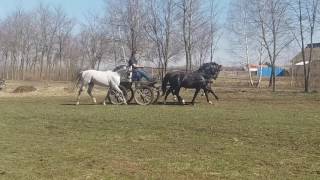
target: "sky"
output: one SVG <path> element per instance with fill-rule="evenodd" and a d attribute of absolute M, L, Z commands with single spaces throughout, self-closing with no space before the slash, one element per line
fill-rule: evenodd
<path fill-rule="evenodd" d="M 8 14 L 13 11 L 18 7 L 22 7 L 24 9 L 29 10 L 34 8 L 38 6 L 40 3 L 63 7 L 63 8 L 68 14 L 69 15 L 80 20 L 84 18 L 84 14 L 91 11 L 98 12 L 103 12 L 103 9 L 105 5 L 104 0 L 0 0 L 0 17 L 3 17 L 2 18 Z M 224 14 L 226 13 L 225 8 L 226 10 L 230 0 L 217 0 L 220 5 L 221 13 Z"/>
<path fill-rule="evenodd" d="M 103 14 L 104 8 L 106 4 L 105 4 L 104 0 L 0 0 L 0 19 L 2 19 L 12 12 L 17 8 L 21 8 L 27 10 L 31 10 L 37 7 L 41 3 L 45 5 L 61 6 L 69 16 L 75 19 L 80 23 L 85 21 L 87 15 L 92 12 L 100 14 Z M 229 51 L 230 45 L 229 47 L 228 33 L 223 29 L 226 19 L 226 15 L 228 11 L 228 7 L 230 0 L 216 0 L 219 4 L 219 20 L 222 27 L 221 32 L 222 32 L 222 36 L 219 42 L 219 45 L 216 51 L 216 55 L 215 59 L 218 63 L 222 63 L 231 65 L 240 60 L 238 60 L 231 56 Z"/>
<path fill-rule="evenodd" d="M 2 18 L 9 14 L 13 11 L 18 7 L 26 10 L 30 10 L 35 8 L 41 3 L 45 5 L 61 6 L 66 12 L 69 16 L 76 19 L 80 21 L 84 19 L 89 12 L 102 13 L 105 5 L 104 0 L 0 0 L 0 18 Z"/>

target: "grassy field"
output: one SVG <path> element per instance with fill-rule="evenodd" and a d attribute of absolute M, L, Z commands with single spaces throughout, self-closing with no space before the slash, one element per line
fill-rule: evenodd
<path fill-rule="evenodd" d="M 306 95 L 294 92 L 283 92 L 273 93 L 254 90 L 230 90 L 218 89 L 218 94 L 222 99 L 214 105 L 209 105 L 204 101 L 205 97 L 200 97 L 196 106 L 158 105 L 143 106 L 131 105 L 126 106 L 98 105 L 91 105 L 88 96 L 83 97 L 81 106 L 74 106 L 74 94 L 55 97 L 39 96 L 0 97 L 0 179 L 180 179 L 320 179 L 320 96 L 316 94 Z"/>

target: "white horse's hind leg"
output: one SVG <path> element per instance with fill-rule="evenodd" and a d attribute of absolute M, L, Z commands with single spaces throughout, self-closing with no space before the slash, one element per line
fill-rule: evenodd
<path fill-rule="evenodd" d="M 126 99 L 122 91 L 119 87 L 118 85 L 114 85 L 113 83 L 112 87 L 121 94 L 121 95 L 123 99 L 124 104 L 127 104 Z"/>
<path fill-rule="evenodd" d="M 108 93 L 107 96 L 104 98 L 103 105 L 106 106 L 106 102 L 108 97 Z"/>
<path fill-rule="evenodd" d="M 90 83 L 88 88 L 87 91 L 87 92 L 92 99 L 92 101 L 96 104 L 97 103 L 96 98 L 92 95 L 92 91 L 94 86 L 94 83 Z"/>
<path fill-rule="evenodd" d="M 78 92 L 76 105 L 79 105 L 80 103 L 80 96 L 83 90 L 83 84 L 81 84 L 81 85 Z"/>

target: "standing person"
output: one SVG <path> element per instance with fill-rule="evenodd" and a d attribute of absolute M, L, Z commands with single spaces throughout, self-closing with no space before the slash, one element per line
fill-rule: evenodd
<path fill-rule="evenodd" d="M 145 67 L 143 65 L 139 65 L 137 62 L 137 60 L 135 56 L 136 53 L 134 52 L 132 52 L 132 54 L 129 60 L 128 65 L 131 66 L 132 66 L 133 78 L 132 76 L 133 80 L 135 80 L 139 81 L 143 78 L 147 79 L 146 80 L 151 82 L 152 80 L 153 79 L 149 77 L 146 72 L 141 69 L 141 68 Z"/>

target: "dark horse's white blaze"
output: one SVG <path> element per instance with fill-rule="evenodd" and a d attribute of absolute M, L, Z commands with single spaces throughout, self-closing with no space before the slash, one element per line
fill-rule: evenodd
<path fill-rule="evenodd" d="M 105 87 L 109 87 L 114 89 L 122 95 L 124 104 L 126 104 L 126 100 L 120 88 L 119 89 L 120 81 L 120 76 L 117 72 L 109 71 L 86 70 L 79 73 L 78 77 L 78 81 L 77 83 L 79 87 L 79 88 L 76 105 L 80 105 L 80 96 L 85 86 L 87 88 L 87 92 L 92 99 L 93 102 L 96 103 L 96 98 L 92 95 L 92 91 L 95 84 L 98 85 Z M 103 104 L 105 105 L 106 103 L 106 99 L 105 97 Z"/>

